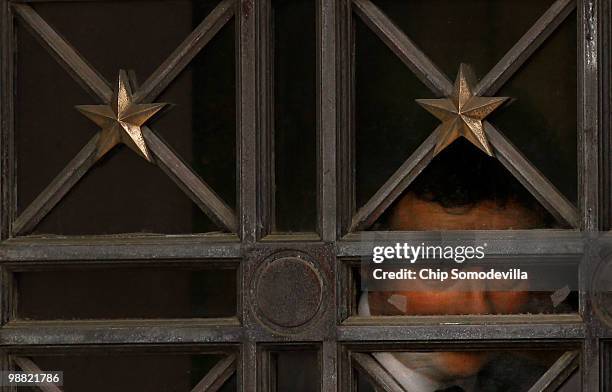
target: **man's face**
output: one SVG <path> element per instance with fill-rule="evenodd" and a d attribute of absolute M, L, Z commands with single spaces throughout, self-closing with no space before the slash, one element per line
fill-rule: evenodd
<path fill-rule="evenodd" d="M 468 315 L 491 314 L 510 314 L 523 312 L 529 298 L 527 283 L 523 282 L 507 291 L 493 291 L 488 289 L 485 281 L 457 280 L 446 283 L 422 281 L 411 281 L 411 290 L 387 292 L 369 292 L 368 297 L 372 315 Z M 541 224 L 541 218 L 535 213 L 516 202 L 510 201 L 501 206 L 493 201 L 484 201 L 468 207 L 447 209 L 437 203 L 419 199 L 409 192 L 398 203 L 392 211 L 390 218 L 390 229 L 408 231 L 417 230 L 491 230 L 528 229 L 536 227 Z M 432 352 L 432 362 L 440 371 L 451 377 L 467 377 L 475 374 L 489 361 L 489 356 L 482 352 Z M 477 266 L 465 270 L 478 270 Z"/>

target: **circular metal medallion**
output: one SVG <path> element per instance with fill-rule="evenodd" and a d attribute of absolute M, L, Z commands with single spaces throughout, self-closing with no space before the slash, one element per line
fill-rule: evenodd
<path fill-rule="evenodd" d="M 306 254 L 294 252 L 290 253 L 285 252 L 280 254 L 275 254 L 265 261 L 258 267 L 251 285 L 251 305 L 257 318 L 266 325 L 276 330 L 287 331 L 298 330 L 306 326 L 315 319 L 322 309 L 324 285 L 316 265 Z"/>

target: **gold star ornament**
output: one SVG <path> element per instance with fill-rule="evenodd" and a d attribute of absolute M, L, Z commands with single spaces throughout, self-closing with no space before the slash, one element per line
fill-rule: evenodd
<path fill-rule="evenodd" d="M 482 121 L 490 114 L 510 98 L 506 97 L 483 97 L 474 95 L 475 79 L 469 65 L 461 64 L 452 93 L 449 97 L 441 99 L 419 99 L 415 101 L 441 121 L 439 128 L 439 136 L 434 151 L 434 156 L 460 137 L 464 137 L 487 154 L 493 157 L 493 152 L 485 134 Z"/>
<path fill-rule="evenodd" d="M 152 158 L 143 136 L 141 128 L 148 120 L 165 107 L 167 103 L 136 104 L 133 99 L 132 89 L 126 70 L 120 70 L 116 91 L 109 105 L 80 105 L 75 108 L 99 126 L 101 131 L 98 141 L 98 157 L 102 156 L 119 143 L 123 143 L 151 163 Z"/>

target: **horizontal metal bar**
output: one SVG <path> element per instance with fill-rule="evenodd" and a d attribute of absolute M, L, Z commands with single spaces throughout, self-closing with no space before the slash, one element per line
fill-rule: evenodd
<path fill-rule="evenodd" d="M 396 325 L 358 326 L 339 326 L 337 335 L 339 341 L 424 341 L 500 340 L 504 341 L 526 339 L 584 339 L 585 331 L 584 325 L 578 323 L 562 324 L 555 323 L 551 324 L 532 324 L 526 321 L 524 324 L 456 325 Z"/>
<path fill-rule="evenodd" d="M 417 244 L 423 242 L 450 245 L 464 245 L 472 243 L 487 244 L 486 255 L 523 255 L 568 254 L 582 254 L 587 238 L 584 233 L 571 230 L 491 230 L 489 231 L 458 231 L 436 232 L 403 232 L 399 231 L 383 232 L 372 231 L 350 234 L 337 242 L 337 255 L 341 257 L 364 256 L 371 255 L 373 245 L 380 245 L 393 244 L 397 242 L 405 242 Z"/>
<path fill-rule="evenodd" d="M 243 331 L 237 318 L 213 318 L 193 320 L 131 320 L 109 321 L 47 321 L 43 322 L 23 321 L 11 321 L 0 329 L 0 346 L 47 345 L 78 345 L 89 344 L 93 345 L 122 344 L 159 344 L 170 343 L 193 344 L 238 343 L 242 339 Z"/>
<path fill-rule="evenodd" d="M 94 260 L 98 261 L 111 260 L 155 260 L 200 259 L 211 258 L 220 259 L 241 257 L 241 246 L 236 235 L 195 235 L 193 236 L 106 236 L 67 238 L 49 238 L 29 237 L 4 241 L 0 246 L 0 262 L 41 261 L 66 261 L 64 262 Z"/>

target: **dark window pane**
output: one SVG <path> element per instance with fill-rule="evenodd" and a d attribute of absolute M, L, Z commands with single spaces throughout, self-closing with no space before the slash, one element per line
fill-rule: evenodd
<path fill-rule="evenodd" d="M 68 235 L 91 234 L 143 233 L 164 233 L 173 234 L 203 232 L 212 226 L 209 219 L 169 177 L 159 168 L 147 162 L 125 146 L 117 146 L 98 162 L 70 191 L 60 202 L 41 222 L 34 231 L 35 234 L 57 234 Z"/>
<path fill-rule="evenodd" d="M 21 213 L 96 133 L 98 127 L 74 109 L 75 105 L 95 103 L 85 90 L 71 77 L 36 40 L 22 23 L 16 23 L 16 32 L 18 40 L 16 63 L 15 100 L 15 144 L 17 159 L 17 212 Z M 58 99 L 58 92 L 61 88 L 61 99 Z"/>
<path fill-rule="evenodd" d="M 464 0 L 460 1 L 446 0 L 415 0 L 409 1 L 387 0 L 374 0 L 375 4 L 381 8 L 417 45 L 450 79 L 454 80 L 460 62 L 472 64 L 477 75 L 484 76 L 528 30 L 553 2 L 553 0 Z"/>
<path fill-rule="evenodd" d="M 496 95 L 512 97 L 514 102 L 492 114 L 490 119 L 518 148 L 570 201 L 577 203 L 577 67 L 576 16 L 575 11 Z"/>
<path fill-rule="evenodd" d="M 77 50 L 109 81 L 116 80 L 119 68 L 135 70 L 141 82 L 149 77 L 216 5 L 219 1 L 211 0 L 192 1 L 182 0 L 161 1 L 114 2 L 109 1 L 99 2 L 41 3 L 34 4 L 34 9 Z"/>
<path fill-rule="evenodd" d="M 34 230 L 34 234 L 86 235 L 91 234 L 151 233 L 179 234 L 224 231 L 215 224 L 158 168 L 147 163 L 121 145 L 99 161 Z M 156 101 L 173 104 L 169 110 L 148 123 L 213 189 L 231 208 L 235 208 L 236 190 L 235 137 L 236 131 L 234 23 L 230 21 L 194 59 L 191 63 Z M 100 128 L 73 109 L 75 105 L 100 103 L 87 94 L 35 40 L 29 32 L 18 23 L 16 126 L 17 174 L 17 215 L 21 214 Z M 120 68 L 133 69 L 141 83 L 215 6 L 217 2 L 156 1 L 133 3 L 37 3 L 36 10 L 73 45 L 87 57 L 90 53 L 96 60 L 91 63 L 114 83 Z M 90 23 L 85 35 L 80 25 L 73 23 L 75 17 Z M 117 45 L 123 34 L 134 33 L 125 45 Z M 140 34 L 150 35 L 151 40 L 137 39 Z M 129 45 L 144 41 L 138 50 Z M 57 99 L 57 89 L 62 91 L 62 99 Z M 153 19 L 157 24 L 154 29 L 149 28 Z"/>
<path fill-rule="evenodd" d="M 385 352 L 367 353 L 375 360 L 374 364 L 384 370 L 405 390 L 449 391 L 508 392 L 527 392 L 563 353 L 563 351 L 543 350 L 481 350 L 466 351 L 414 352 Z M 366 374 L 357 371 L 356 379 L 359 392 L 370 392 L 374 390 Z"/>
<path fill-rule="evenodd" d="M 236 205 L 236 99 L 234 38 L 235 25 L 233 20 L 225 25 L 156 101 L 169 102 L 174 106 L 150 126 L 161 135 L 185 162 L 233 209 Z M 219 230 L 207 217 L 194 217 L 194 225 L 200 233 Z"/>
<path fill-rule="evenodd" d="M 375 193 L 437 126 L 437 120 L 415 103 L 415 99 L 435 97 L 404 64 L 359 18 L 355 18 L 356 45 L 355 72 L 355 105 L 356 159 L 356 203 L 358 207 L 366 203 Z"/>
<path fill-rule="evenodd" d="M 55 271 L 16 272 L 19 299 L 17 313 L 18 319 L 49 320 L 95 319 L 182 318 L 231 317 L 236 315 L 237 300 L 236 269 L 213 269 L 141 267 L 137 268 L 109 268 L 63 269 Z"/>
<path fill-rule="evenodd" d="M 63 390 L 67 392 L 80 392 L 84 391 L 93 392 L 111 391 L 124 392 L 142 391 L 153 392 L 183 392 L 190 391 L 223 357 L 222 355 L 202 354 L 181 354 L 177 353 L 149 354 L 100 352 L 84 355 L 65 355 L 49 356 L 38 355 L 30 358 L 43 370 L 59 370 L 64 372 L 64 383 Z M 228 391 L 237 390 L 230 385 Z"/>
<path fill-rule="evenodd" d="M 272 363 L 271 365 L 274 369 L 275 373 L 276 385 L 274 391 L 282 392 L 286 391 L 299 392 L 316 392 L 320 391 L 321 380 L 318 351 L 280 351 L 272 353 L 271 357 Z"/>
<path fill-rule="evenodd" d="M 315 92 L 316 76 L 316 61 L 315 2 L 304 0 L 273 0 L 272 5 L 273 10 L 274 64 L 274 131 L 276 232 L 316 231 L 316 96 Z"/>

